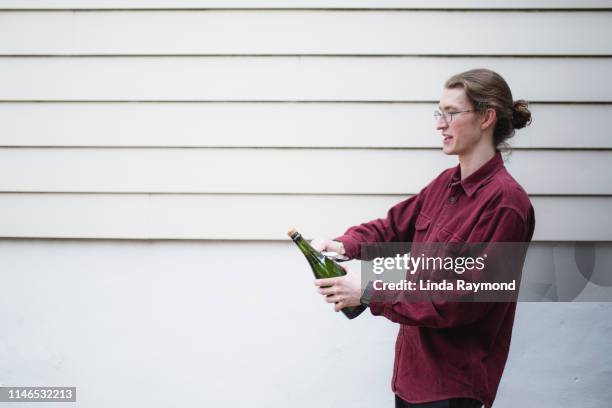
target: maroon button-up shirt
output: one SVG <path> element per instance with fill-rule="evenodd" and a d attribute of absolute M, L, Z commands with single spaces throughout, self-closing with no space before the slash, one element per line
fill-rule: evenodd
<path fill-rule="evenodd" d="M 479 399 L 488 408 L 493 403 L 508 355 L 516 304 L 507 302 L 489 303 L 437 303 L 384 302 L 373 290 L 370 304 L 371 314 L 384 316 L 401 325 L 396 343 L 392 389 L 401 398 L 414 404 L 461 397 Z M 418 194 L 392 207 L 384 219 L 378 219 L 348 229 L 344 235 L 335 239 L 344 244 L 347 256 L 360 259 L 360 244 L 379 242 L 530 242 L 535 224 L 534 211 L 527 194 L 505 169 L 500 152 L 467 178 L 461 181 L 459 166 L 445 170 Z"/>

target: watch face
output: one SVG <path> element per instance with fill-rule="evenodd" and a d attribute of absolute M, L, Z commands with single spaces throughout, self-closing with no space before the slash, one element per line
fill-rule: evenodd
<path fill-rule="evenodd" d="M 368 307 L 370 302 L 371 293 L 373 285 L 373 281 L 370 281 L 363 292 L 360 300 L 362 305 Z"/>

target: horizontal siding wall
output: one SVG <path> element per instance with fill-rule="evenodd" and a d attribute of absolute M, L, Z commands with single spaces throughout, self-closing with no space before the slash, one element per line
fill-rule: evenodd
<path fill-rule="evenodd" d="M 347 227 L 385 215 L 388 208 L 405 198 L 401 196 L 379 195 L 281 195 L 213 194 L 209 195 L 139 194 L 3 194 L 0 203 L 0 226 L 3 236 L 23 238 L 31 237 L 129 239 L 157 239 L 284 240 L 289 228 L 296 227 L 307 237 L 333 237 L 341 234 Z M 612 197 L 539 197 L 532 198 L 538 224 L 534 236 L 535 241 L 609 241 L 612 219 L 609 215 L 612 204 Z"/>
<path fill-rule="evenodd" d="M 503 9 L 569 9 L 574 10 L 600 8 L 606 9 L 612 7 L 610 0 L 464 0 L 460 1 L 452 0 L 307 0 L 0 0 L 0 9 L 45 9 L 49 10 L 58 9 L 119 9 L 192 9 L 203 8 L 207 9 L 244 8 L 254 9 L 271 8 L 291 9 L 295 8 L 316 9 L 328 9 L 332 8 L 347 9 L 357 9 L 361 8 L 372 9 Z"/>
<path fill-rule="evenodd" d="M 462 3 L 446 1 L 293 1 L 124 1 L 0 1 L 0 209 L 0 236 L 26 238 L 181 239 L 282 240 L 287 227 L 297 226 L 307 235 L 334 236 L 353 224 L 384 215 L 388 207 L 421 189 L 443 169 L 455 165 L 456 158 L 443 156 L 432 117 L 443 83 L 452 74 L 475 67 L 490 67 L 507 78 L 515 97 L 530 100 L 534 119 L 532 126 L 517 133 L 507 167 L 532 197 L 537 216 L 536 241 L 612 241 L 612 226 L 606 218 L 612 209 L 612 140 L 608 124 L 612 113 L 612 1 L 467 1 Z"/>
<path fill-rule="evenodd" d="M 0 146 L 95 147 L 271 147 L 402 148 L 440 148 L 441 135 L 433 127 L 433 113 L 437 103 L 324 103 L 242 102 L 230 103 L 218 102 L 200 103 L 170 102 L 142 103 L 101 102 L 82 103 L 78 102 L 44 103 L 0 103 L 0 120 L 3 130 L 0 134 Z M 530 108 L 535 119 L 530 126 L 521 130 L 511 142 L 515 149 L 612 149 L 612 132 L 609 123 L 612 113 L 612 105 L 546 104 L 534 103 Z"/>
<path fill-rule="evenodd" d="M 269 56 L 238 57 L 95 57 L 87 58 L 65 57 L 5 57 L 0 60 L 0 76 L 5 79 L 0 90 L 0 99 L 14 101 L 80 100 L 141 101 L 189 100 L 196 101 L 438 101 L 445 80 L 452 74 L 476 67 L 487 67 L 501 73 L 511 85 L 515 97 L 540 102 L 612 102 L 612 84 L 608 76 L 612 69 L 612 58 L 530 58 L 460 57 L 454 58 L 432 57 L 330 57 Z"/>
<path fill-rule="evenodd" d="M 592 12 L 571 13 L 563 12 L 534 13 L 530 12 L 512 12 L 496 13 L 476 11 L 466 12 L 433 11 L 411 12 L 385 11 L 339 11 L 243 10 L 239 11 L 218 10 L 147 12 L 148 11 L 118 12 L 13 12 L 0 15 L 0 54 L 70 54 L 89 55 L 112 54 L 126 55 L 227 54 L 320 54 L 335 55 L 350 54 L 519 55 L 608 55 L 612 50 L 612 32 L 606 28 L 612 25 L 612 13 Z"/>
<path fill-rule="evenodd" d="M 97 192 L 188 193 L 245 193 L 404 194 L 417 193 L 445 168 L 454 166 L 457 158 L 443 155 L 439 150 L 398 150 L 276 149 L 154 149 L 24 148 L 0 149 L 0 192 Z M 555 150 L 537 151 L 523 150 L 515 152 L 506 164 L 509 170 L 529 193 L 540 195 L 612 195 L 612 172 L 606 171 L 612 160 L 612 151 L 561 151 Z"/>

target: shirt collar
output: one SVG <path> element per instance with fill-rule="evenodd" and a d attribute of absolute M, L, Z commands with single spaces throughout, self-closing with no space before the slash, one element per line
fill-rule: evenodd
<path fill-rule="evenodd" d="M 493 158 L 492 158 L 464 180 L 461 180 L 461 174 L 460 165 L 457 165 L 452 177 L 451 185 L 458 183 L 460 183 L 467 196 L 472 197 L 475 192 L 482 186 L 488 183 L 495 173 L 504 167 L 503 160 L 499 151 L 498 150 Z"/>

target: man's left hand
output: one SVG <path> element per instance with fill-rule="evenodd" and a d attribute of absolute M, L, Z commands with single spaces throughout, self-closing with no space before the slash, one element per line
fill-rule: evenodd
<path fill-rule="evenodd" d="M 324 296 L 324 300 L 329 303 L 335 303 L 335 311 L 337 312 L 346 307 L 357 306 L 361 304 L 361 297 L 362 293 L 361 282 L 361 278 L 359 274 L 351 271 L 346 267 L 342 265 L 341 266 L 348 274 L 340 277 L 321 279 L 317 279 L 314 283 L 318 288 L 318 292 Z"/>

